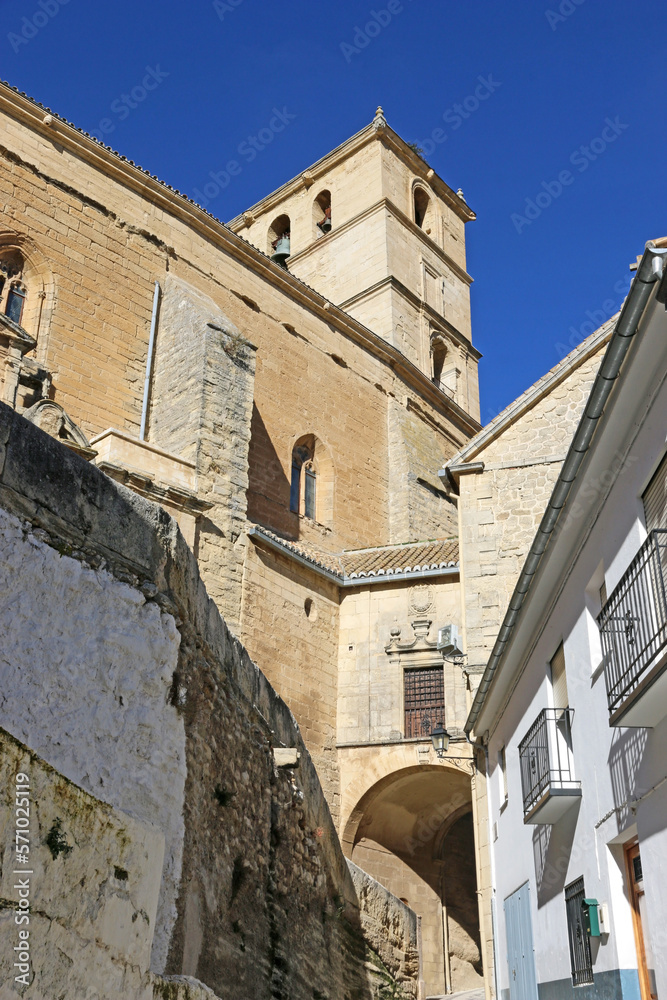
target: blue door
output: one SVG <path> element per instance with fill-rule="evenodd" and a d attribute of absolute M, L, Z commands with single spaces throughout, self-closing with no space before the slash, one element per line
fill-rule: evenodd
<path fill-rule="evenodd" d="M 533 941 L 530 905 L 529 883 L 527 882 L 511 895 L 505 899 L 504 904 L 509 974 L 510 1000 L 538 1000 L 538 994 Z"/>

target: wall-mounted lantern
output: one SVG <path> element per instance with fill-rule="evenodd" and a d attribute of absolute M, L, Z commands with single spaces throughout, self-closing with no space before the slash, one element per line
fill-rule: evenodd
<path fill-rule="evenodd" d="M 442 722 L 438 722 L 430 734 L 433 746 L 439 759 L 443 758 L 447 751 L 450 740 L 450 735 L 444 727 Z"/>

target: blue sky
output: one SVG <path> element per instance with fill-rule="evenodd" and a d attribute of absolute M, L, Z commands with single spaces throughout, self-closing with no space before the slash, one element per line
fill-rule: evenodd
<path fill-rule="evenodd" d="M 206 207 L 226 222 L 369 123 L 380 103 L 391 126 L 407 140 L 424 145 L 430 165 L 455 189 L 462 188 L 478 219 L 467 228 L 468 268 L 473 277 L 473 341 L 481 352 L 482 423 L 489 420 L 621 304 L 629 283 L 628 267 L 648 239 L 667 234 L 663 79 L 667 30 L 667 5 L 643 0 L 468 0 L 456 3 L 445 0 L 343 0 L 315 3 L 304 0 L 189 0 L 117 0 L 111 5 L 79 0 L 0 0 L 0 76 L 84 129 L 101 134 L 111 146 L 191 196 L 238 155 L 239 145 L 268 128 L 277 108 L 289 122 L 255 157 L 240 156 L 241 169 Z M 474 97 L 482 77 L 493 91 L 481 101 Z M 150 90 L 141 89 L 150 68 Z"/>

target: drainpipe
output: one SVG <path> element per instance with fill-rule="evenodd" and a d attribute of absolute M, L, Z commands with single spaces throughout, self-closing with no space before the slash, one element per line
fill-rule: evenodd
<path fill-rule="evenodd" d="M 500 1000 L 500 994 L 498 982 L 498 972 L 497 935 L 498 931 L 495 863 L 495 851 L 493 835 L 492 815 L 490 805 L 490 790 L 489 786 L 490 762 L 488 744 L 484 748 L 486 769 L 485 778 L 487 789 L 487 803 L 489 803 L 487 810 L 488 820 L 489 853 L 490 865 L 490 897 L 492 928 L 492 942 L 494 969 L 494 984 L 496 999 Z"/>
<path fill-rule="evenodd" d="M 152 316 L 147 358 L 143 400 L 139 440 L 144 441 L 146 437 L 146 430 L 152 373 L 155 338 L 160 297 L 160 285 L 158 281 L 155 281 Z"/>

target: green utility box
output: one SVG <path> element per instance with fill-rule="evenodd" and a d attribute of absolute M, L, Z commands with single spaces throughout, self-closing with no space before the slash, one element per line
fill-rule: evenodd
<path fill-rule="evenodd" d="M 591 898 L 585 898 L 582 902 L 582 906 L 584 927 L 587 933 L 591 937 L 600 937 L 600 930 L 598 908 L 598 900 Z"/>

